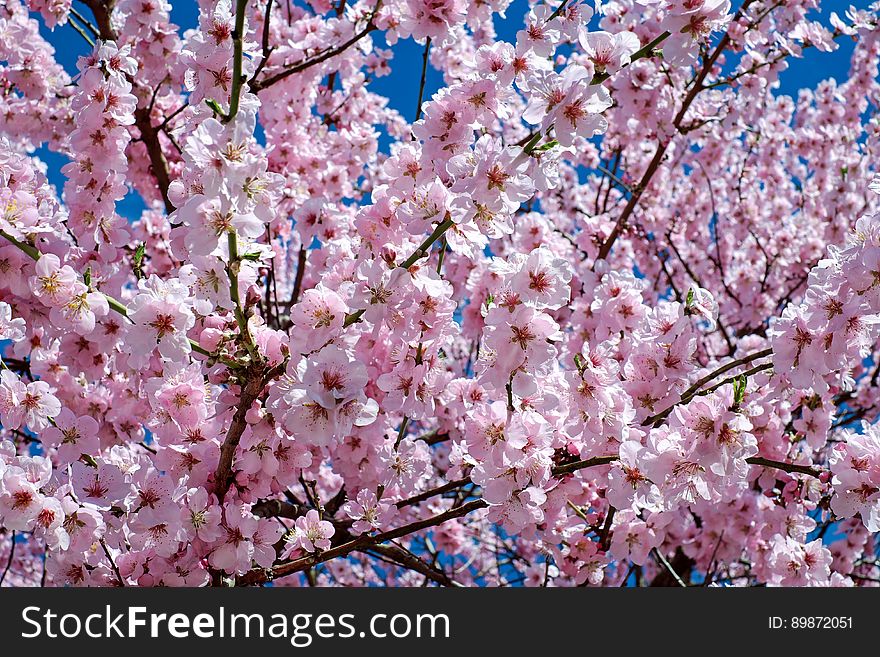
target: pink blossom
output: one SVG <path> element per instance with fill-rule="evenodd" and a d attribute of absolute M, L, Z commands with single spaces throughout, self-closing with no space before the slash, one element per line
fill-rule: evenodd
<path fill-rule="evenodd" d="M 212 504 L 208 494 L 202 487 L 188 490 L 186 496 L 186 505 L 181 511 L 181 524 L 188 537 L 196 537 L 207 543 L 212 543 L 224 535 L 220 525 L 222 516 L 221 508 L 217 504 Z"/>
<path fill-rule="evenodd" d="M 63 408 L 54 419 L 55 423 L 44 430 L 42 434 L 42 439 L 45 444 L 57 448 L 57 454 L 61 463 L 71 463 L 78 460 L 83 454 L 90 455 L 95 455 L 99 453 L 100 445 L 98 433 L 99 425 L 93 418 L 87 415 L 78 417 L 67 408 Z"/>
<path fill-rule="evenodd" d="M 24 338 L 26 329 L 26 324 L 23 318 L 12 318 L 12 308 L 6 302 L 0 302 L 0 339 L 6 340 L 17 341 Z"/>
<path fill-rule="evenodd" d="M 254 555 L 254 547 L 253 538 L 259 527 L 258 519 L 254 517 L 241 507 L 229 506 L 225 508 L 220 545 L 213 550 L 209 557 L 209 562 L 213 567 L 231 574 L 240 574 L 246 572 L 250 566 Z"/>
<path fill-rule="evenodd" d="M 71 464 L 71 475 L 70 480 L 80 502 L 90 504 L 100 509 L 106 509 L 122 499 L 130 491 L 130 486 L 127 482 L 124 474 L 117 465 L 107 462 L 98 462 L 97 466 L 84 464 L 81 460 Z"/>
<path fill-rule="evenodd" d="M 58 399 L 54 396 L 52 387 L 44 381 L 36 381 L 26 384 L 19 379 L 15 374 L 8 370 L 4 370 L 0 375 L 0 415 L 3 419 L 3 425 L 13 429 L 25 426 L 34 431 L 39 431 L 49 426 L 50 420 L 61 412 L 61 405 Z"/>
<path fill-rule="evenodd" d="M 594 32 L 582 31 L 579 36 L 581 45 L 597 72 L 612 74 L 630 63 L 630 56 L 638 50 L 640 46 L 639 39 L 634 33 L 625 31 L 612 34 L 604 31 Z"/>
<path fill-rule="evenodd" d="M 386 503 L 380 503 L 377 499 L 375 494 L 363 488 L 358 493 L 355 500 L 348 501 L 344 507 L 345 512 L 354 522 L 352 526 L 353 531 L 359 534 L 370 532 L 387 525 L 394 514 L 394 509 Z"/>
<path fill-rule="evenodd" d="M 128 316 L 138 325 L 138 330 L 129 330 L 126 334 L 126 346 L 129 351 L 132 365 L 145 364 L 157 346 L 162 356 L 170 360 L 177 360 L 186 356 L 191 349 L 184 333 L 194 325 L 194 317 L 185 305 L 189 292 L 176 281 L 162 281 L 154 275 L 147 281 L 140 281 L 139 291 L 130 305 Z"/>
<path fill-rule="evenodd" d="M 312 552 L 329 549 L 331 545 L 330 538 L 335 534 L 335 529 L 331 523 L 325 520 L 321 520 L 317 510 L 311 509 L 303 516 L 296 519 L 295 528 L 287 537 L 288 549 L 300 548 L 307 552 Z"/>
<path fill-rule="evenodd" d="M 51 253 L 40 257 L 35 266 L 35 276 L 31 278 L 30 283 L 34 295 L 52 306 L 58 306 L 66 302 L 74 293 L 74 286 L 78 277 L 72 268 L 66 265 L 62 267 L 59 258 Z"/>
<path fill-rule="evenodd" d="M 5 0 L 0 15 L 0 553 L 5 586 L 202 586 L 216 583 L 341 586 L 623 586 L 671 583 L 670 567 L 686 585 L 872 586 L 880 576 L 874 553 L 880 529 L 877 390 L 880 385 L 880 211 L 877 126 L 878 6 L 830 13 L 832 2 L 731 3 L 727 0 L 632 0 L 532 3 L 524 17 L 506 0 L 384 0 L 381 4 L 199 2 L 197 20 L 168 0 L 81 3 L 76 15 L 69 0 Z M 845 74 L 792 88 L 794 58 L 820 72 L 839 43 L 847 42 Z M 413 91 L 411 111 L 383 93 L 380 77 Z M 71 32 L 85 20 L 102 28 L 94 47 Z M 415 47 L 415 78 L 393 78 Z M 395 542 L 376 552 L 366 539 L 390 533 Z M 75 74 L 60 63 L 62 51 L 77 61 Z"/>
<path fill-rule="evenodd" d="M 863 426 L 863 433 L 848 432 L 846 442 L 832 452 L 830 464 L 834 476 L 835 494 L 831 501 L 832 508 L 839 517 L 847 518 L 859 514 L 865 526 L 872 532 L 880 531 L 880 438 L 874 425 Z"/>

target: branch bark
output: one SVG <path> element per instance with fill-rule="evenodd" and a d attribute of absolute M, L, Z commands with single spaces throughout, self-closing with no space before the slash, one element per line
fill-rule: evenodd
<path fill-rule="evenodd" d="M 136 108 L 134 115 L 135 124 L 139 131 L 150 160 L 150 170 L 156 181 L 167 214 L 172 213 L 175 209 L 168 196 L 168 190 L 170 183 L 169 167 L 159 140 L 159 129 L 152 124 L 149 107 Z M 111 16 L 117 0 L 82 0 L 93 12 L 101 39 L 117 41 L 118 37 L 112 25 Z M 136 81 L 127 75 L 130 82 L 134 85 Z"/>
<path fill-rule="evenodd" d="M 607 259 L 613 245 L 627 224 L 628 220 L 654 175 L 659 168 L 672 139 L 669 139 L 659 144 L 651 161 L 637 186 L 633 188 L 633 192 L 608 237 L 602 245 L 598 254 L 596 260 Z M 690 90 L 683 101 L 680 109 L 674 119 L 673 124 L 676 133 L 680 131 L 682 123 L 692 103 L 703 88 L 703 83 L 711 71 L 716 62 L 730 42 L 730 35 L 725 33 L 712 53 L 705 61 Z M 754 0 L 745 0 L 733 19 L 734 23 L 742 16 Z"/>
<path fill-rule="evenodd" d="M 406 550 L 395 545 L 379 545 L 361 550 L 366 554 L 375 553 L 400 565 L 423 575 L 429 580 L 446 587 L 456 586 L 456 583 L 447 575 Z"/>
<path fill-rule="evenodd" d="M 215 486 L 215 493 L 221 504 L 233 481 L 232 469 L 235 453 L 247 423 L 246 415 L 254 402 L 259 396 L 265 384 L 263 374 L 260 370 L 250 369 L 245 371 L 239 402 L 223 443 L 221 447 L 221 452 L 214 478 Z"/>
<path fill-rule="evenodd" d="M 14 560 L 16 545 L 15 539 L 16 533 L 15 531 L 12 531 L 10 537 L 11 542 L 10 547 L 10 551 L 6 565 L 3 571 L 0 575 L 0 587 L 2 584 L 10 570 Z"/>
<path fill-rule="evenodd" d="M 269 569 L 255 569 L 239 577 L 237 581 L 238 585 L 252 585 L 264 583 L 278 578 L 306 570 L 316 565 L 351 553 L 356 550 L 362 550 L 425 529 L 442 524 L 448 520 L 465 516 L 474 511 L 487 507 L 488 503 L 481 499 L 472 501 L 432 517 L 411 523 L 402 527 L 372 536 L 365 535 L 327 550 L 296 559 Z"/>
<path fill-rule="evenodd" d="M 679 400 L 663 411 L 648 417 L 642 423 L 643 426 L 654 424 L 655 426 L 669 415 L 675 406 L 688 402 L 698 393 L 703 386 L 713 380 L 720 375 L 738 367 L 752 362 L 761 358 L 772 356 L 773 352 L 772 348 L 768 348 L 728 362 L 701 378 L 693 384 L 681 395 Z"/>
<path fill-rule="evenodd" d="M 257 93 L 293 75 L 325 61 L 340 54 L 369 34 L 377 29 L 372 21 L 381 3 L 377 3 L 365 27 L 346 42 L 336 48 L 329 49 L 319 55 L 293 65 L 280 72 L 261 80 L 253 80 L 248 84 L 252 92 Z"/>

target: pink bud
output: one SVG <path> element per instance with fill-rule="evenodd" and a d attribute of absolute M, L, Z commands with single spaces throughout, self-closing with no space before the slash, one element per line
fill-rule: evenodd
<path fill-rule="evenodd" d="M 214 352 L 219 345 L 223 335 L 220 330 L 213 328 L 206 328 L 201 333 L 199 339 L 200 345 L 210 352 Z"/>
<path fill-rule="evenodd" d="M 259 404 L 254 404 L 246 413 L 245 418 L 246 422 L 250 424 L 256 424 L 260 422 L 262 415 L 262 410 Z"/>

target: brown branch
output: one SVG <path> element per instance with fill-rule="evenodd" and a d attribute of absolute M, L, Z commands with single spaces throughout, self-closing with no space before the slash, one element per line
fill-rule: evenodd
<path fill-rule="evenodd" d="M 616 511 L 615 507 L 609 505 L 609 509 L 599 535 L 599 542 L 602 550 L 607 552 L 609 546 L 608 544 L 610 531 Z"/>
<path fill-rule="evenodd" d="M 686 573 L 688 581 L 690 578 L 690 573 L 695 564 L 694 560 L 683 553 L 679 546 L 674 554 L 671 562 L 666 561 L 663 569 L 657 573 L 653 580 L 649 584 L 650 587 L 670 587 L 681 586 L 683 580 L 679 573 Z M 659 554 L 658 550 L 655 554 Z"/>
<path fill-rule="evenodd" d="M 159 131 L 153 127 L 149 113 L 144 107 L 135 111 L 135 124 L 139 130 L 150 160 L 150 165 L 149 169 L 156 181 L 167 214 L 174 212 L 176 208 L 171 201 L 168 194 L 170 179 L 168 164 L 163 152 L 159 138 Z"/>
<path fill-rule="evenodd" d="M 306 506 L 281 500 L 260 500 L 252 506 L 251 511 L 256 516 L 265 518 L 280 517 L 291 519 L 295 519 L 304 516 L 308 509 Z"/>
<path fill-rule="evenodd" d="M 374 553 L 394 562 L 399 565 L 424 575 L 430 580 L 444 586 L 451 586 L 456 585 L 446 574 L 434 568 L 403 548 L 396 545 L 376 545 L 360 550 L 367 554 Z M 295 519 L 306 514 L 307 506 L 280 500 L 261 500 L 252 507 L 252 514 L 261 517 L 279 517 Z M 336 531 L 344 531 L 349 541 L 353 539 L 344 523 L 340 523 Z M 336 509 L 331 513 L 328 508 L 328 517 L 333 515 L 340 505 L 336 505 Z"/>
<path fill-rule="evenodd" d="M 290 301 L 288 304 L 288 309 L 298 302 L 300 297 L 307 260 L 307 252 L 305 247 L 301 247 L 299 251 L 297 269 L 293 288 Z"/>
<path fill-rule="evenodd" d="M 321 552 L 309 555 L 266 569 L 256 568 L 237 578 L 237 585 L 258 585 L 277 578 L 308 570 L 314 566 L 349 554 L 354 551 L 380 553 L 373 548 L 381 544 L 467 515 L 472 512 L 490 506 L 484 499 L 476 499 L 434 516 L 374 535 L 363 535 Z M 817 469 L 808 466 L 777 461 L 760 457 L 751 457 L 746 460 L 749 464 L 819 477 L 822 473 Z M 585 468 L 610 464 L 619 458 L 611 455 L 582 460 L 553 468 L 552 473 L 556 476 L 569 474 Z M 459 488 L 471 482 L 470 477 L 448 483 L 397 503 L 398 508 L 408 506 L 442 493 Z M 270 516 L 299 517 L 291 515 L 300 512 L 298 505 L 275 501 L 266 501 L 254 506 L 260 511 L 259 516 L 267 512 Z M 610 509 L 602 529 L 601 538 L 603 545 L 607 543 L 614 512 Z M 692 566 L 674 558 L 671 567 L 674 571 L 689 571 Z M 662 586 L 663 577 L 658 576 L 656 585 Z M 432 575 L 419 571 L 433 580 L 438 581 Z M 415 570 L 414 563 L 404 564 Z M 345 538 L 351 537 L 346 531 Z"/>
<path fill-rule="evenodd" d="M 395 506 L 399 509 L 416 504 L 447 492 L 454 491 L 474 483 L 470 477 L 451 481 L 413 496 L 397 502 Z M 619 458 L 617 455 L 609 455 L 582 460 L 559 466 L 554 467 L 551 471 L 554 476 L 564 476 L 586 468 L 610 464 Z"/>
<path fill-rule="evenodd" d="M 675 406 L 685 403 L 691 400 L 705 384 L 710 382 L 718 376 L 728 371 L 749 363 L 760 358 L 771 356 L 774 351 L 770 348 L 762 350 L 729 362 L 706 375 L 700 379 L 687 389 L 681 396 L 679 400 L 664 410 L 645 419 L 641 424 L 644 426 L 657 423 L 669 415 Z"/>
<path fill-rule="evenodd" d="M 257 77 L 266 65 L 273 50 L 269 43 L 270 37 L 270 30 L 271 12 L 273 4 L 273 0 L 267 0 L 265 12 L 261 43 L 262 55 L 260 60 L 253 74 L 253 78 Z"/>
<path fill-rule="evenodd" d="M 364 535 L 325 551 L 309 555 L 266 569 L 254 569 L 238 578 L 238 585 L 252 585 L 264 583 L 271 580 L 306 570 L 318 564 L 349 554 L 353 551 L 367 548 L 435 526 L 456 518 L 463 517 L 476 510 L 487 507 L 488 503 L 481 499 L 472 501 L 434 516 L 373 536 Z"/>
<path fill-rule="evenodd" d="M 134 115 L 135 124 L 139 131 L 150 161 L 150 170 L 155 179 L 167 213 L 172 213 L 175 209 L 168 195 L 170 180 L 169 168 L 159 140 L 159 130 L 151 124 L 150 107 L 136 108 Z M 112 12 L 117 0 L 82 0 L 90 9 L 95 17 L 100 37 L 104 40 L 118 41 L 118 36 L 112 26 L 111 19 Z M 137 82 L 130 76 L 125 75 L 133 86 Z"/>
<path fill-rule="evenodd" d="M 409 506 L 414 505 L 438 495 L 458 489 L 467 485 L 473 483 L 469 476 L 461 479 L 452 481 L 424 492 L 397 502 L 395 506 L 399 509 Z"/>
<path fill-rule="evenodd" d="M 215 488 L 214 492 L 221 504 L 232 483 L 232 469 L 235 453 L 247 424 L 246 415 L 254 402 L 259 396 L 265 384 L 263 374 L 260 370 L 249 369 L 244 372 L 245 381 L 242 386 L 239 402 L 223 443 L 221 447 L 221 452 L 214 478 Z"/>
<path fill-rule="evenodd" d="M 582 469 L 609 464 L 619 459 L 619 455 L 610 455 L 608 456 L 603 456 L 586 459 L 555 467 L 551 471 L 553 475 L 558 477 L 562 475 L 570 474 Z"/>
<path fill-rule="evenodd" d="M 416 113 L 414 122 L 416 122 L 420 119 L 422 112 L 422 105 L 424 94 L 427 73 L 429 54 L 432 42 L 431 38 L 427 36 L 423 55 L 422 68 L 417 103 Z"/>
<path fill-rule="evenodd" d="M 662 566 L 664 567 L 668 574 L 677 585 L 681 587 L 685 587 L 687 586 L 680 576 L 659 549 L 655 547 L 652 551 L 655 557 Z"/>
<path fill-rule="evenodd" d="M 9 556 L 5 567 L 3 572 L 0 576 L 0 586 L 1 586 L 11 568 L 14 559 L 16 543 L 15 540 L 16 531 L 12 531 L 10 537 L 11 543 Z"/>
<path fill-rule="evenodd" d="M 435 241 L 439 239 L 448 229 L 454 225 L 453 220 L 447 216 L 447 218 L 435 227 L 434 231 L 423 241 L 411 256 L 397 267 L 408 269 L 411 267 L 420 259 L 427 256 Z M 367 309 L 360 309 L 347 315 L 344 322 L 343 327 L 347 327 L 360 321 Z"/>
<path fill-rule="evenodd" d="M 359 550 L 367 554 L 374 553 L 382 556 L 404 567 L 419 573 L 423 575 L 430 580 L 442 586 L 451 587 L 457 585 L 448 575 L 426 563 L 415 555 L 400 547 L 395 545 L 377 545 L 361 550 Z"/>
<path fill-rule="evenodd" d="M 109 550 L 104 538 L 100 538 L 99 542 L 108 560 L 120 586 L 124 588 L 126 585 L 124 580 Z"/>
<path fill-rule="evenodd" d="M 643 194 L 660 165 L 672 140 L 671 139 L 659 144 L 655 153 L 640 181 L 636 187 L 608 237 L 602 245 L 597 256 L 597 261 L 607 258 L 614 243 L 626 226 L 629 219 Z M 691 105 L 703 88 L 703 83 L 716 62 L 730 42 L 730 35 L 725 32 L 714 51 L 705 61 L 673 122 L 673 126 L 676 132 L 680 131 L 684 119 Z M 745 0 L 732 21 L 736 22 L 750 6 L 754 0 Z"/>
<path fill-rule="evenodd" d="M 778 469 L 786 472 L 803 474 L 818 478 L 822 475 L 822 471 L 816 468 L 810 466 L 784 462 L 773 460 L 762 457 L 749 457 L 745 461 L 752 465 Z"/>
<path fill-rule="evenodd" d="M 372 536 L 364 535 L 336 546 L 326 551 L 307 556 L 266 569 L 255 569 L 238 578 L 238 585 L 251 585 L 264 583 L 273 579 L 306 570 L 316 565 L 350 553 L 355 550 L 363 552 L 367 548 L 420 531 L 469 514 L 473 511 L 490 506 L 482 499 L 476 499 L 432 517 Z M 553 468 L 552 473 L 556 476 L 571 474 L 581 469 L 608 464 L 618 459 L 617 455 L 591 458 Z M 462 487 L 472 482 L 469 477 L 448 483 L 397 503 L 399 509 L 425 500 L 436 495 Z M 261 513 L 277 510 L 292 513 L 296 512 L 295 505 L 272 501 L 258 507 Z"/>
<path fill-rule="evenodd" d="M 256 93 L 273 85 L 293 75 L 325 61 L 340 54 L 369 34 L 377 29 L 373 21 L 382 1 L 379 1 L 374 8 L 365 27 L 343 44 L 335 48 L 330 48 L 319 55 L 295 64 L 276 74 L 260 80 L 251 80 L 249 84 L 251 90 Z"/>
<path fill-rule="evenodd" d="M 436 430 L 429 431 L 417 437 L 413 440 L 425 442 L 429 446 L 448 441 L 450 438 L 450 434 Z"/>
<path fill-rule="evenodd" d="M 762 371 L 770 370 L 774 367 L 772 362 L 768 362 L 751 368 L 743 372 L 739 375 L 729 377 L 714 385 L 709 388 L 700 391 L 694 394 L 691 398 L 699 396 L 704 396 L 710 394 L 725 385 L 734 383 L 739 376 L 749 377 Z"/>

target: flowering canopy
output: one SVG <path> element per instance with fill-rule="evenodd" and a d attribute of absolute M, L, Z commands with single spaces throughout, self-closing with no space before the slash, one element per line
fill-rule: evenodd
<path fill-rule="evenodd" d="M 6 0 L 0 10 L 0 335 L 5 342 L 0 387 L 0 583 L 7 585 L 396 585 L 572 585 L 675 584 L 865 585 L 880 581 L 875 542 L 880 523 L 880 198 L 879 4 L 816 20 L 818 0 L 567 0 L 531 4 L 513 44 L 496 38 L 495 23 L 510 1 L 426 0 L 200 0 L 198 28 L 180 33 L 166 0 Z M 427 99 L 424 78 L 410 81 L 415 116 L 401 116 L 370 85 L 394 67 L 390 45 L 415 39 L 446 85 Z M 850 76 L 787 97 L 777 82 L 793 57 L 821 57 L 846 40 L 853 49 Z M 69 78 L 38 29 L 38 20 L 81 41 L 77 76 Z M 63 190 L 49 184 L 38 147 L 64 155 Z M 116 205 L 133 192 L 148 206 L 134 221 L 121 216 Z"/>

